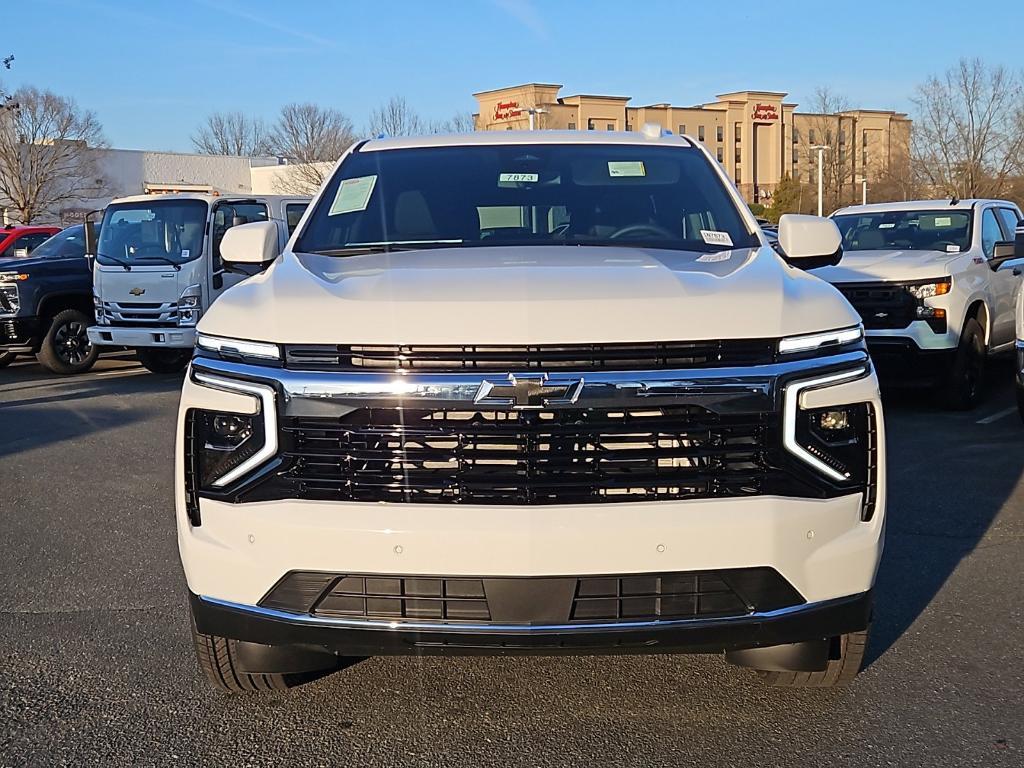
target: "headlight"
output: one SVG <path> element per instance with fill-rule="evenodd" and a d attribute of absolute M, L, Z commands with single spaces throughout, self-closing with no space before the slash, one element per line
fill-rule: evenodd
<path fill-rule="evenodd" d="M 230 358 L 243 358 L 247 357 L 265 360 L 281 360 L 280 348 L 275 344 L 235 339 L 204 334 L 200 332 L 197 336 L 197 346 L 201 349 L 216 353 L 223 357 Z"/>
<path fill-rule="evenodd" d="M 816 350 L 820 348 L 836 347 L 863 341 L 863 330 L 861 326 L 853 327 L 812 334 L 786 337 L 780 340 L 778 350 L 780 354 L 788 354 Z"/>
<path fill-rule="evenodd" d="M 201 314 L 201 286 L 197 284 L 190 286 L 184 290 L 179 298 L 178 305 L 178 325 L 188 327 L 195 326 L 200 318 Z"/>
<path fill-rule="evenodd" d="M 20 309 L 20 297 L 17 285 L 9 285 L 0 285 L 0 315 L 11 316 L 16 315 Z"/>
<path fill-rule="evenodd" d="M 946 278 L 933 282 L 913 284 L 906 285 L 907 291 L 916 299 L 921 300 L 947 294 L 951 289 L 951 282 L 950 278 Z"/>
<path fill-rule="evenodd" d="M 0 272 L 0 283 L 11 282 L 21 282 L 29 279 L 29 274 L 25 273 L 7 272 Z"/>

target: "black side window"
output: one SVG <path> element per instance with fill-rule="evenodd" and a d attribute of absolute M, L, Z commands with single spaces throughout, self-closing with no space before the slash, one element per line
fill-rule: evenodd
<path fill-rule="evenodd" d="M 285 210 L 286 214 L 287 230 L 289 236 L 293 233 L 308 206 L 308 203 L 288 203 Z"/>
<path fill-rule="evenodd" d="M 1015 210 L 1008 208 L 998 208 L 997 210 L 1003 230 L 1004 240 L 1010 241 L 1014 240 L 1016 229 L 1019 223 L 1018 215 Z"/>
<path fill-rule="evenodd" d="M 218 270 L 222 268 L 220 253 L 220 245 L 225 233 L 233 226 L 242 224 L 268 220 L 268 210 L 266 204 L 257 202 L 225 202 L 217 205 L 213 218 L 212 239 L 213 270 Z"/>

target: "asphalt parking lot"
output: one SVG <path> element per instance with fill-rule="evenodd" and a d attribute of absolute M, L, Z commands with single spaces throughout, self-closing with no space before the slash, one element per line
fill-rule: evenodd
<path fill-rule="evenodd" d="M 752 674 L 714 657 L 374 658 L 292 693 L 228 698 L 208 688 L 197 672 L 189 638 L 185 585 L 178 560 L 172 514 L 172 433 L 181 377 L 153 377 L 126 358 L 105 358 L 90 375 L 66 379 L 49 376 L 31 361 L 0 371 L 0 506 L 4 528 L 0 566 L 0 647 L 6 668 L 0 676 L 0 765 L 203 765 L 534 766 L 588 765 L 653 766 L 969 765 L 1024 765 L 1024 667 L 1020 652 L 1024 613 L 1020 599 L 1024 553 L 1024 431 L 1012 406 L 1011 367 L 999 365 L 992 398 L 976 412 L 950 415 L 914 393 L 887 396 L 890 484 L 888 529 L 869 667 L 852 687 L 837 691 L 766 690 Z"/>

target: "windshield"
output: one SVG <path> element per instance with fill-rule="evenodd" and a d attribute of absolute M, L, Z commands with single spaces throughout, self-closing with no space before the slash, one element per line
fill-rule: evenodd
<path fill-rule="evenodd" d="M 331 180 L 296 245 L 295 251 L 328 252 L 365 247 L 493 246 L 510 245 L 613 245 L 709 251 L 758 245 L 758 240 L 748 231 L 724 184 L 702 153 L 695 148 L 614 144 L 596 145 L 541 144 L 537 145 L 465 146 L 373 151 L 351 154 Z"/>
<path fill-rule="evenodd" d="M 844 251 L 873 250 L 934 250 L 951 253 L 969 250 L 971 233 L 970 229 L 971 217 L 970 211 L 928 210 L 835 215 L 833 218 L 842 235 Z"/>
<path fill-rule="evenodd" d="M 51 237 L 36 248 L 31 255 L 35 257 L 62 258 L 84 257 L 85 252 L 84 225 L 76 225 L 66 229 Z"/>
<path fill-rule="evenodd" d="M 154 200 L 134 203 L 124 203 L 108 206 L 104 213 L 97 249 L 97 261 L 102 264 L 179 264 L 198 257 L 202 252 L 207 210 L 207 203 L 201 200 Z"/>

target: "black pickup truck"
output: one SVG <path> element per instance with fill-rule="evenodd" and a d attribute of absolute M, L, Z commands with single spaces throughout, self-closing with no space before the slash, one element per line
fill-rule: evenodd
<path fill-rule="evenodd" d="M 78 225 L 59 232 L 33 250 L 28 257 L 0 258 L 0 368 L 8 365 L 20 354 L 35 354 L 40 364 L 56 374 L 76 374 L 89 370 L 96 361 L 98 350 L 89 343 L 86 330 L 93 320 L 92 278 L 90 262 L 85 258 L 84 226 Z"/>

